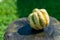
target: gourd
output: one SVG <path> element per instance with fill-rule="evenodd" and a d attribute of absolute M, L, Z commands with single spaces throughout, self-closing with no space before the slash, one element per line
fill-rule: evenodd
<path fill-rule="evenodd" d="M 44 9 L 34 9 L 32 13 L 28 16 L 28 19 L 30 23 L 31 27 L 37 30 L 45 28 L 48 26 L 50 21 L 49 16 L 46 10 Z"/>

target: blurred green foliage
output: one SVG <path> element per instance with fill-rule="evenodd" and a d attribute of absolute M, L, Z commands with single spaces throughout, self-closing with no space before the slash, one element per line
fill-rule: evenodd
<path fill-rule="evenodd" d="M 8 25 L 14 20 L 17 18 L 16 12 L 17 14 L 16 8 L 17 10 L 16 5 L 16 0 L 1 0 L 0 5 L 0 40 L 4 40 L 4 34 Z"/>

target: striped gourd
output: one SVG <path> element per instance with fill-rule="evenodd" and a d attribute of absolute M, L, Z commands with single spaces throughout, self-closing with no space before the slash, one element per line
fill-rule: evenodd
<path fill-rule="evenodd" d="M 49 16 L 46 10 L 44 9 L 34 9 L 32 13 L 28 16 L 28 20 L 29 20 L 31 27 L 37 30 L 45 28 L 49 25 L 49 20 L 50 22 Z"/>

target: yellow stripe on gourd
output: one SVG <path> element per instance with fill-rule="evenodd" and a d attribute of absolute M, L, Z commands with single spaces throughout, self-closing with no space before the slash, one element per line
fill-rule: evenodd
<path fill-rule="evenodd" d="M 42 12 L 42 13 L 45 17 L 46 22 L 46 26 L 50 25 L 49 24 L 49 20 L 50 22 L 49 16 L 46 10 L 45 9 L 41 9 L 40 12 Z"/>

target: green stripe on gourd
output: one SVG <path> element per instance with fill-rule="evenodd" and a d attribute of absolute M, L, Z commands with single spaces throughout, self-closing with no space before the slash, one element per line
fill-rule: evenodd
<path fill-rule="evenodd" d="M 37 12 L 34 12 L 34 20 L 36 24 L 36 27 L 38 27 L 38 29 L 42 29 L 42 28 L 39 22 L 39 18 Z"/>
<path fill-rule="evenodd" d="M 44 24 L 41 19 L 39 15 L 38 14 L 39 18 L 39 22 L 42 27 L 42 28 L 46 25 L 42 25 Z"/>
<path fill-rule="evenodd" d="M 28 17 L 28 19 L 32 28 L 37 29 L 39 29 L 35 27 L 34 23 L 31 18 L 33 14 L 30 14 Z"/>
<path fill-rule="evenodd" d="M 34 15 L 34 14 L 33 12 L 32 18 L 31 18 L 35 26 L 34 27 L 38 29 L 39 29 L 37 26 L 37 24 L 38 22 L 35 22 L 38 21 L 38 19 L 38 17 Z M 37 17 L 37 20 L 36 21 L 35 20 Z M 35 16 L 36 18 L 34 19 Z"/>
<path fill-rule="evenodd" d="M 40 11 L 39 9 L 36 9 L 33 11 L 37 12 L 38 15 L 41 23 L 39 24 L 44 25 L 41 27 L 46 26 L 46 22 L 44 21 L 46 21 L 43 15 Z"/>

